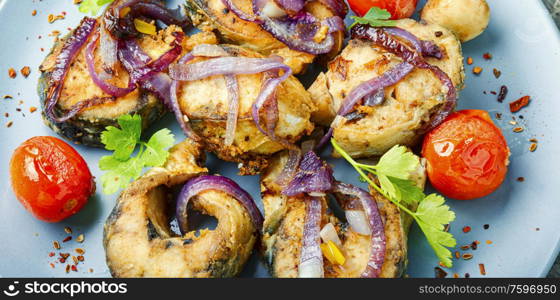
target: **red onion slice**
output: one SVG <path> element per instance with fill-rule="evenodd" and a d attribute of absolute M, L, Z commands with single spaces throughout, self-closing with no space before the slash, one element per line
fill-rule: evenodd
<path fill-rule="evenodd" d="M 367 218 L 371 231 L 371 242 L 370 257 L 366 267 L 361 277 L 375 278 L 379 277 L 385 256 L 386 242 L 384 227 L 376 202 L 369 193 L 361 189 L 351 185 L 339 182 L 334 184 L 334 192 L 339 193 L 357 198 L 360 202 L 363 210 Z"/>
<path fill-rule="evenodd" d="M 446 102 L 441 106 L 440 110 L 432 115 L 431 120 L 424 125 L 419 131 L 419 133 L 425 133 L 438 126 L 455 108 L 457 100 L 457 95 L 455 87 L 448 75 L 436 66 L 431 65 L 426 62 L 418 51 L 414 51 L 409 49 L 401 43 L 390 36 L 387 32 L 382 29 L 369 27 L 364 25 L 357 25 L 352 30 L 352 37 L 370 40 L 377 45 L 382 47 L 398 56 L 405 61 L 419 68 L 427 69 L 434 73 L 438 78 L 448 89 L 447 93 Z"/>
<path fill-rule="evenodd" d="M 94 58 L 95 51 L 99 38 L 99 33 L 95 37 L 94 36 L 86 47 L 86 62 L 88 71 L 94 83 L 102 90 L 106 93 L 114 97 L 122 97 L 130 93 L 136 89 L 136 86 L 131 77 L 129 80 L 128 85 L 125 89 L 111 84 L 102 79 L 95 69 L 95 63 Z"/>
<path fill-rule="evenodd" d="M 177 199 L 176 211 L 176 215 L 182 235 L 188 233 L 187 215 L 187 209 L 190 199 L 205 191 L 212 190 L 220 191 L 225 193 L 236 199 L 247 211 L 258 233 L 262 232 L 263 218 L 252 197 L 234 181 L 226 177 L 209 175 L 203 175 L 188 181 L 183 187 Z"/>
<path fill-rule="evenodd" d="M 291 74 L 291 69 L 286 65 L 282 63 L 281 57 L 259 58 L 235 57 L 219 57 L 217 58 L 211 59 L 195 63 L 187 64 L 172 64 L 169 68 L 169 73 L 172 79 L 183 81 L 195 81 L 217 75 L 230 75 L 251 74 L 255 74 L 273 70 L 282 69 Z"/>
<path fill-rule="evenodd" d="M 238 82 L 235 75 L 226 75 L 225 78 L 226 84 L 228 91 L 229 100 L 228 107 L 228 112 L 226 124 L 226 131 L 224 141 L 225 146 L 229 146 L 233 144 L 237 123 L 239 108 L 239 103 Z"/>
<path fill-rule="evenodd" d="M 323 260 L 323 256 L 320 247 L 320 234 L 322 210 L 322 206 L 321 199 L 317 197 L 306 197 L 305 202 L 306 210 L 302 240 L 302 246 L 300 254 L 300 262 L 298 268 L 299 278 L 320 278 L 324 277 Z"/>
<path fill-rule="evenodd" d="M 348 8 L 344 0 L 319 0 L 319 3 L 320 2 L 331 10 L 331 12 L 340 17 L 343 19 L 345 18 L 348 12 Z"/>
<path fill-rule="evenodd" d="M 183 114 L 180 108 L 179 103 L 177 98 L 177 94 L 179 82 L 175 80 L 172 80 L 170 91 L 170 105 L 173 112 L 178 122 L 186 137 L 190 138 L 196 141 L 200 141 L 200 137 L 194 132 L 190 126 L 188 118 Z M 178 62 L 180 64 L 184 64 L 194 59 L 194 55 L 188 54 L 181 58 Z"/>
<path fill-rule="evenodd" d="M 243 20 L 256 23 L 259 23 L 255 15 L 251 15 L 246 13 L 235 5 L 232 0 L 222 0 L 223 4 L 238 17 Z"/>
<path fill-rule="evenodd" d="M 99 41 L 99 45 L 101 56 L 101 61 L 103 65 L 103 69 L 106 71 L 100 75 L 111 78 L 113 70 L 118 62 L 118 43 L 105 28 L 104 26 L 100 26 L 99 30 L 100 34 Z"/>
<path fill-rule="evenodd" d="M 384 102 L 385 98 L 385 94 L 384 89 L 380 89 L 376 91 L 375 91 L 368 95 L 364 97 L 363 105 L 365 106 L 369 106 L 373 107 L 374 106 L 380 105 Z"/>
<path fill-rule="evenodd" d="M 318 193 L 323 193 L 323 194 L 332 189 L 334 180 L 333 172 L 329 165 L 320 159 L 313 151 L 308 151 L 303 157 L 294 178 L 281 193 L 287 196 L 295 196 L 303 194 Z"/>
<path fill-rule="evenodd" d="M 274 181 L 278 184 L 283 187 L 287 185 L 292 180 L 296 173 L 301 159 L 301 150 L 296 147 L 289 150 L 288 155 L 288 159 L 281 172 Z"/>
<path fill-rule="evenodd" d="M 436 57 L 434 58 L 440 59 L 444 56 L 440 48 L 436 44 L 431 41 L 426 41 L 418 39 L 415 35 L 404 29 L 397 27 L 384 27 L 383 30 L 388 33 L 392 35 L 400 38 L 412 44 L 415 50 L 425 56 Z"/>
<path fill-rule="evenodd" d="M 269 1 L 274 1 L 278 6 L 278 7 L 282 9 L 290 14 L 295 14 L 299 12 L 303 9 L 305 4 L 308 0 L 271 0 Z"/>
<path fill-rule="evenodd" d="M 49 91 L 47 93 L 45 104 L 45 112 L 47 117 L 55 123 L 60 123 L 72 117 L 82 110 L 87 105 L 75 106 L 75 109 L 71 109 L 69 114 L 60 118 L 54 115 L 54 109 L 60 96 L 67 73 L 75 57 L 86 43 L 91 35 L 95 30 L 97 23 L 96 19 L 85 17 L 81 22 L 72 35 L 65 40 L 60 53 L 57 57 L 54 69 L 51 74 L 50 83 L 51 83 Z"/>

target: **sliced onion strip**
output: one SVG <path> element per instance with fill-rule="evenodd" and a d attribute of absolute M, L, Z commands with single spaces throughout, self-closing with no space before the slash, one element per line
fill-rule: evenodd
<path fill-rule="evenodd" d="M 211 190 L 217 190 L 225 193 L 236 199 L 247 211 L 255 227 L 257 232 L 261 233 L 263 222 L 263 218 L 255 203 L 250 195 L 236 183 L 232 180 L 226 177 L 209 175 L 203 175 L 188 181 L 183 187 L 177 199 L 176 215 L 182 235 L 188 233 L 187 214 L 187 209 L 190 199 L 203 192 Z"/>
<path fill-rule="evenodd" d="M 320 228 L 322 212 L 322 206 L 321 199 L 316 197 L 306 197 L 305 202 L 305 216 L 302 240 L 302 246 L 300 254 L 300 262 L 298 268 L 299 278 L 320 278 L 324 277 L 323 262 L 323 256 L 320 247 Z"/>

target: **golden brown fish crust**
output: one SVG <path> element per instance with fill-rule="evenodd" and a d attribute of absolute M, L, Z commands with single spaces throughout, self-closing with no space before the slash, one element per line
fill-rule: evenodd
<path fill-rule="evenodd" d="M 258 52 L 266 56 L 273 55 L 277 55 L 283 57 L 286 64 L 290 66 L 295 74 L 299 74 L 305 70 L 306 66 L 310 64 L 315 60 L 316 56 L 314 55 L 290 49 L 289 47 L 275 38 L 257 24 L 243 20 L 238 17 L 232 12 L 228 10 L 221 0 L 187 0 L 187 11 L 196 27 L 202 30 L 216 32 L 224 42 L 239 45 Z M 309 1 L 306 5 L 304 9 L 320 19 L 324 19 L 333 16 L 333 13 L 323 4 L 318 1 Z M 344 32 L 338 32 L 334 34 L 335 44 L 330 53 L 322 56 L 322 60 L 327 61 L 339 53 L 342 48 L 344 40 Z M 249 14 L 252 14 L 252 4 L 251 0 L 233 0 L 232 2 L 242 10 Z"/>
<path fill-rule="evenodd" d="M 238 275 L 252 252 L 259 233 L 254 226 L 250 216 L 242 204 L 227 194 L 217 191 L 206 191 L 193 198 L 192 209 L 214 217 L 219 221 L 215 230 L 202 230 L 198 236 L 192 231 L 182 236 L 175 235 L 169 228 L 168 203 L 169 188 L 207 172 L 201 162 L 203 156 L 202 147 L 188 139 L 172 148 L 167 163 L 162 167 L 154 168 L 133 183 L 121 194 L 115 207 L 105 224 L 103 242 L 106 253 L 107 264 L 113 277 L 232 277 Z"/>
<path fill-rule="evenodd" d="M 354 157 L 367 157 L 375 155 L 381 155 L 396 144 L 411 146 L 416 144 L 420 136 L 417 132 L 441 106 L 446 100 L 447 87 L 429 70 L 415 69 L 396 85 L 385 88 L 385 102 L 377 107 L 357 106 L 356 110 L 362 117 L 356 120 L 344 119 L 334 126 L 334 137 L 342 148 Z M 348 45 L 339 56 L 330 63 L 327 72 L 320 75 L 308 90 L 318 109 L 312 116 L 313 121 L 326 126 L 330 125 L 347 95 L 360 84 L 379 76 L 401 61 L 398 57 L 364 40 L 350 40 Z M 444 56 L 441 60 L 430 58 L 425 59 L 431 64 L 438 66 L 449 75 L 458 90 L 462 88 L 464 80 L 464 71 L 461 45 L 453 33 L 438 25 L 421 23 L 408 19 L 398 21 L 397 26 L 407 30 L 423 40 L 433 41 L 443 50 Z"/>

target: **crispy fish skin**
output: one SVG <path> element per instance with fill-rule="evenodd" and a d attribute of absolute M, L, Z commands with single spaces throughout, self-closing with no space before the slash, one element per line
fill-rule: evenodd
<path fill-rule="evenodd" d="M 287 160 L 287 155 L 283 153 L 275 156 L 266 172 L 261 176 L 261 191 L 265 213 L 265 219 L 263 229 L 262 246 L 263 256 L 272 276 L 282 278 L 298 278 L 298 269 L 305 214 L 305 203 L 302 197 L 288 197 L 281 194 L 281 188 L 273 182 Z M 412 221 L 410 217 L 401 211 L 390 201 L 373 190 L 369 190 L 376 202 L 385 227 L 386 245 L 385 260 L 380 274 L 380 278 L 397 278 L 403 276 L 407 266 L 407 236 Z M 327 210 L 327 200 L 323 197 L 323 214 L 321 227 L 329 222 L 334 225 L 342 242 L 341 250 L 346 259 L 345 265 L 341 266 L 331 264 L 328 260 L 324 259 L 325 278 L 353 278 L 360 277 L 368 261 L 370 248 L 370 237 L 353 232 L 348 224 L 334 216 L 331 210 Z M 418 172 L 418 185 L 422 187 L 425 181 L 425 169 L 421 167 Z"/>
<path fill-rule="evenodd" d="M 310 64 L 315 60 L 316 56 L 314 55 L 290 49 L 289 47 L 275 38 L 257 24 L 243 20 L 238 17 L 232 12 L 228 10 L 221 0 L 187 0 L 186 3 L 188 13 L 193 23 L 200 29 L 206 31 L 213 31 L 219 34 L 223 42 L 239 45 L 260 53 L 266 56 L 273 55 L 277 55 L 283 57 L 286 64 L 290 66 L 295 74 L 301 73 L 305 70 L 306 66 Z M 304 9 L 320 19 L 331 17 L 333 14 L 328 8 L 318 1 L 311 1 L 306 4 Z M 323 56 L 326 62 L 339 53 L 343 46 L 344 36 L 344 32 L 338 32 L 334 34 L 335 40 L 335 44 L 330 53 Z M 252 14 L 252 4 L 251 0 L 233 0 L 233 3 L 242 10 L 249 14 Z"/>
<path fill-rule="evenodd" d="M 239 88 L 239 115 L 233 144 L 229 146 L 224 145 L 224 140 L 228 110 L 229 93 L 223 76 L 214 76 L 200 80 L 180 83 L 178 90 L 178 100 L 182 113 L 188 117 L 194 130 L 203 140 L 207 149 L 217 155 L 220 159 L 240 163 L 240 173 L 245 175 L 258 173 L 268 165 L 267 157 L 286 148 L 284 145 L 272 140 L 258 130 L 252 119 L 251 108 L 259 93 L 263 82 L 263 74 L 236 75 Z M 310 120 L 311 114 L 316 108 L 309 95 L 297 78 L 290 76 L 287 80 L 280 84 L 276 91 L 279 114 L 279 118 L 275 131 L 276 136 L 294 142 L 298 141 L 300 137 L 311 132 L 314 127 Z M 261 58 L 260 54 L 238 46 L 228 45 L 220 45 L 223 49 L 233 56 Z M 207 58 L 198 58 L 191 63 L 203 60 Z"/>
<path fill-rule="evenodd" d="M 122 97 L 117 98 L 110 102 L 85 109 L 75 117 L 63 123 L 57 123 L 48 119 L 44 113 L 44 109 L 48 91 L 52 84 L 51 79 L 57 57 L 60 53 L 65 39 L 58 40 L 40 67 L 42 73 L 39 80 L 38 92 L 43 108 L 43 121 L 56 132 L 66 138 L 74 142 L 90 146 L 103 147 L 100 138 L 101 132 L 105 130 L 106 126 L 117 126 L 118 117 L 125 114 L 138 114 L 142 116 L 144 129 L 161 117 L 166 112 L 163 103 L 153 94 L 142 89 L 138 89 Z M 88 71 L 85 56 L 85 45 L 77 55 L 69 70 L 59 99 L 55 109 L 55 114 L 61 114 L 69 109 L 75 104 L 87 99 L 110 97 L 94 83 Z M 168 28 L 159 32 L 157 36 L 145 36 L 138 40 L 140 47 L 154 60 L 170 49 L 169 45 L 174 39 L 173 33 L 182 31 L 179 27 L 169 26 Z M 109 82 L 120 87 L 126 87 L 128 83 L 128 73 L 118 62 L 114 69 L 115 75 Z M 102 73 L 102 64 L 100 60 L 100 50 L 98 46 L 95 53 L 95 63 L 97 72 Z"/>
<path fill-rule="evenodd" d="M 356 120 L 344 120 L 334 127 L 334 139 L 353 157 L 367 157 L 382 154 L 396 144 L 414 146 L 421 136 L 416 131 L 445 103 L 447 89 L 436 76 L 428 70 L 415 69 L 396 85 L 385 88 L 386 99 L 382 105 L 371 107 L 358 105 L 356 110 L 362 117 Z M 312 116 L 313 121 L 326 126 L 330 125 L 347 95 L 360 84 L 380 75 L 402 60 L 367 41 L 354 39 L 350 41 L 342 53 L 329 64 L 328 71 L 320 75 L 308 90 L 319 109 Z M 423 40 L 433 41 L 443 50 L 444 56 L 441 60 L 430 58 L 425 59 L 431 64 L 438 66 L 449 75 L 458 90 L 462 88 L 464 80 L 464 69 L 461 45 L 454 34 L 439 25 L 421 23 L 408 19 L 398 21 L 397 26 L 407 30 Z"/>
<path fill-rule="evenodd" d="M 111 273 L 115 277 L 232 277 L 239 274 L 250 255 L 258 238 L 258 233 L 246 209 L 236 200 L 227 194 L 217 191 L 206 191 L 193 198 L 192 208 L 219 220 L 215 230 L 201 230 L 199 237 L 192 231 L 183 236 L 177 236 L 169 228 L 169 218 L 167 214 L 168 190 L 171 186 L 181 184 L 192 178 L 206 173 L 207 169 L 202 166 L 203 149 L 199 144 L 187 140 L 171 148 L 167 163 L 162 167 L 154 168 L 133 183 L 121 194 L 115 207 L 106 222 L 104 228 L 103 243 L 106 253 L 107 264 Z"/>

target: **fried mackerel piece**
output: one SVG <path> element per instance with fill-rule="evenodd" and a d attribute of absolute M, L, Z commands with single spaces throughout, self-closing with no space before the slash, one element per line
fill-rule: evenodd
<path fill-rule="evenodd" d="M 307 65 L 311 64 L 315 60 L 316 55 L 290 49 L 287 45 L 277 39 L 271 34 L 255 23 L 243 20 L 227 8 L 222 0 L 186 0 L 187 12 L 193 23 L 200 29 L 206 31 L 213 31 L 219 34 L 223 42 L 239 45 L 261 53 L 266 56 L 273 54 L 283 57 L 286 64 L 290 66 L 296 75 L 304 71 Z M 310 13 L 319 19 L 325 19 L 336 15 L 323 1 L 317 0 L 306 2 L 304 10 Z M 344 38 L 344 31 L 339 31 L 334 33 L 334 45 L 329 53 L 322 55 L 325 61 L 329 60 L 339 53 L 343 46 Z M 249 15 L 253 15 L 252 0 L 230 0 L 234 5 Z M 340 4 L 346 9 L 345 3 Z M 340 0 L 333 0 L 336 2 Z"/>
<path fill-rule="evenodd" d="M 108 125 L 117 126 L 118 117 L 125 114 L 138 114 L 142 116 L 143 124 L 145 128 L 158 119 L 165 113 L 164 103 L 152 93 L 146 90 L 138 88 L 132 92 L 124 96 L 116 98 L 110 96 L 94 83 L 88 71 L 85 55 L 86 51 L 86 44 L 82 47 L 70 66 L 57 103 L 54 109 L 55 115 L 62 115 L 78 103 L 86 100 L 97 99 L 110 99 L 100 104 L 86 108 L 70 119 L 64 122 L 57 122 L 45 115 L 45 105 L 49 91 L 57 83 L 52 80 L 53 72 L 66 40 L 73 34 L 73 32 L 64 38 L 57 40 L 51 51 L 40 66 L 41 74 L 38 85 L 38 92 L 43 109 L 43 118 L 45 123 L 56 132 L 71 141 L 89 146 L 102 147 L 100 140 L 100 134 Z M 160 30 L 156 36 L 142 35 L 137 41 L 141 48 L 152 59 L 156 59 L 171 49 L 176 33 L 182 33 L 181 28 L 173 25 L 164 30 Z M 108 82 L 118 87 L 127 87 L 129 79 L 128 73 L 121 64 L 116 63 L 113 76 Z M 102 74 L 101 47 L 97 47 L 94 52 L 95 58 L 95 68 L 98 74 Z"/>
<path fill-rule="evenodd" d="M 281 194 L 281 188 L 275 183 L 275 179 L 282 169 L 287 160 L 287 155 L 282 153 L 274 158 L 269 168 L 263 175 L 261 179 L 261 190 L 265 213 L 265 221 L 263 227 L 263 256 L 272 276 L 283 278 L 293 278 L 298 277 L 298 270 L 305 217 L 305 201 L 300 197 L 288 197 Z M 332 278 L 350 278 L 361 277 L 366 267 L 370 254 L 370 236 L 356 233 L 346 221 L 335 216 L 330 208 L 326 208 L 329 200 L 323 196 L 323 210 L 321 228 L 328 223 L 333 224 L 342 243 L 340 249 L 346 260 L 343 266 L 335 265 L 324 259 L 324 276 Z M 385 258 L 379 277 L 386 278 L 403 277 L 407 264 L 407 237 L 412 220 L 387 199 L 376 192 L 370 191 L 376 202 L 384 225 L 386 244 Z M 425 181 L 425 172 L 422 168 L 418 173 L 417 184 L 422 187 Z M 342 205 L 343 209 L 351 209 Z"/>
<path fill-rule="evenodd" d="M 229 93 L 224 76 L 218 75 L 195 81 L 185 81 L 180 83 L 177 94 L 178 101 L 182 114 L 187 116 L 194 131 L 204 143 L 207 150 L 216 154 L 220 159 L 239 163 L 240 174 L 245 175 L 257 174 L 267 166 L 269 156 L 286 148 L 285 144 L 276 141 L 259 131 L 252 117 L 252 106 L 259 94 L 265 78 L 265 73 L 236 75 L 238 82 L 239 109 L 236 129 L 232 145 L 226 146 L 225 141 L 226 124 L 229 110 Z M 297 141 L 304 135 L 311 133 L 314 128 L 313 124 L 310 120 L 312 112 L 316 109 L 308 93 L 296 77 L 291 76 L 278 86 L 276 90 L 276 97 L 278 105 L 278 119 L 274 132 L 277 137 L 293 143 Z M 220 45 L 230 56 L 237 57 L 262 58 L 263 56 L 253 51 L 238 46 L 228 45 Z M 206 60 L 205 56 L 197 58 L 188 63 L 194 63 Z"/>
<path fill-rule="evenodd" d="M 448 89 L 430 70 L 416 68 L 396 84 L 385 88 L 381 104 L 367 105 L 363 102 L 358 102 L 353 111 L 334 127 L 334 138 L 352 157 L 368 157 L 374 155 L 381 155 L 396 144 L 411 146 L 415 145 L 421 136 L 420 130 L 445 103 Z M 311 116 L 315 122 L 327 126 L 331 125 L 339 109 L 348 95 L 359 85 L 380 76 L 402 61 L 400 58 L 367 40 L 352 39 L 342 53 L 329 64 L 327 72 L 321 74 L 308 90 L 319 109 Z M 453 33 L 439 25 L 420 23 L 410 19 L 397 20 L 397 26 L 408 31 L 423 41 L 431 41 L 441 49 L 442 59 L 425 56 L 425 61 L 440 68 L 449 76 L 457 91 L 462 88 L 464 80 L 464 70 L 461 44 Z"/>
<path fill-rule="evenodd" d="M 169 158 L 163 167 L 154 168 L 130 185 L 120 196 L 115 207 L 105 223 L 104 230 L 103 243 L 106 253 L 106 261 L 113 277 L 232 277 L 239 274 L 250 255 L 259 236 L 259 230 L 254 224 L 245 206 L 229 195 L 217 190 L 203 191 L 191 200 L 193 209 L 214 217 L 219 221 L 215 230 L 201 230 L 199 236 L 192 231 L 180 236 L 170 229 L 170 217 L 167 213 L 175 207 L 170 207 L 168 195 L 172 186 L 183 184 L 190 179 L 206 173 L 207 169 L 202 166 L 203 152 L 201 146 L 187 139 L 171 149 Z"/>

